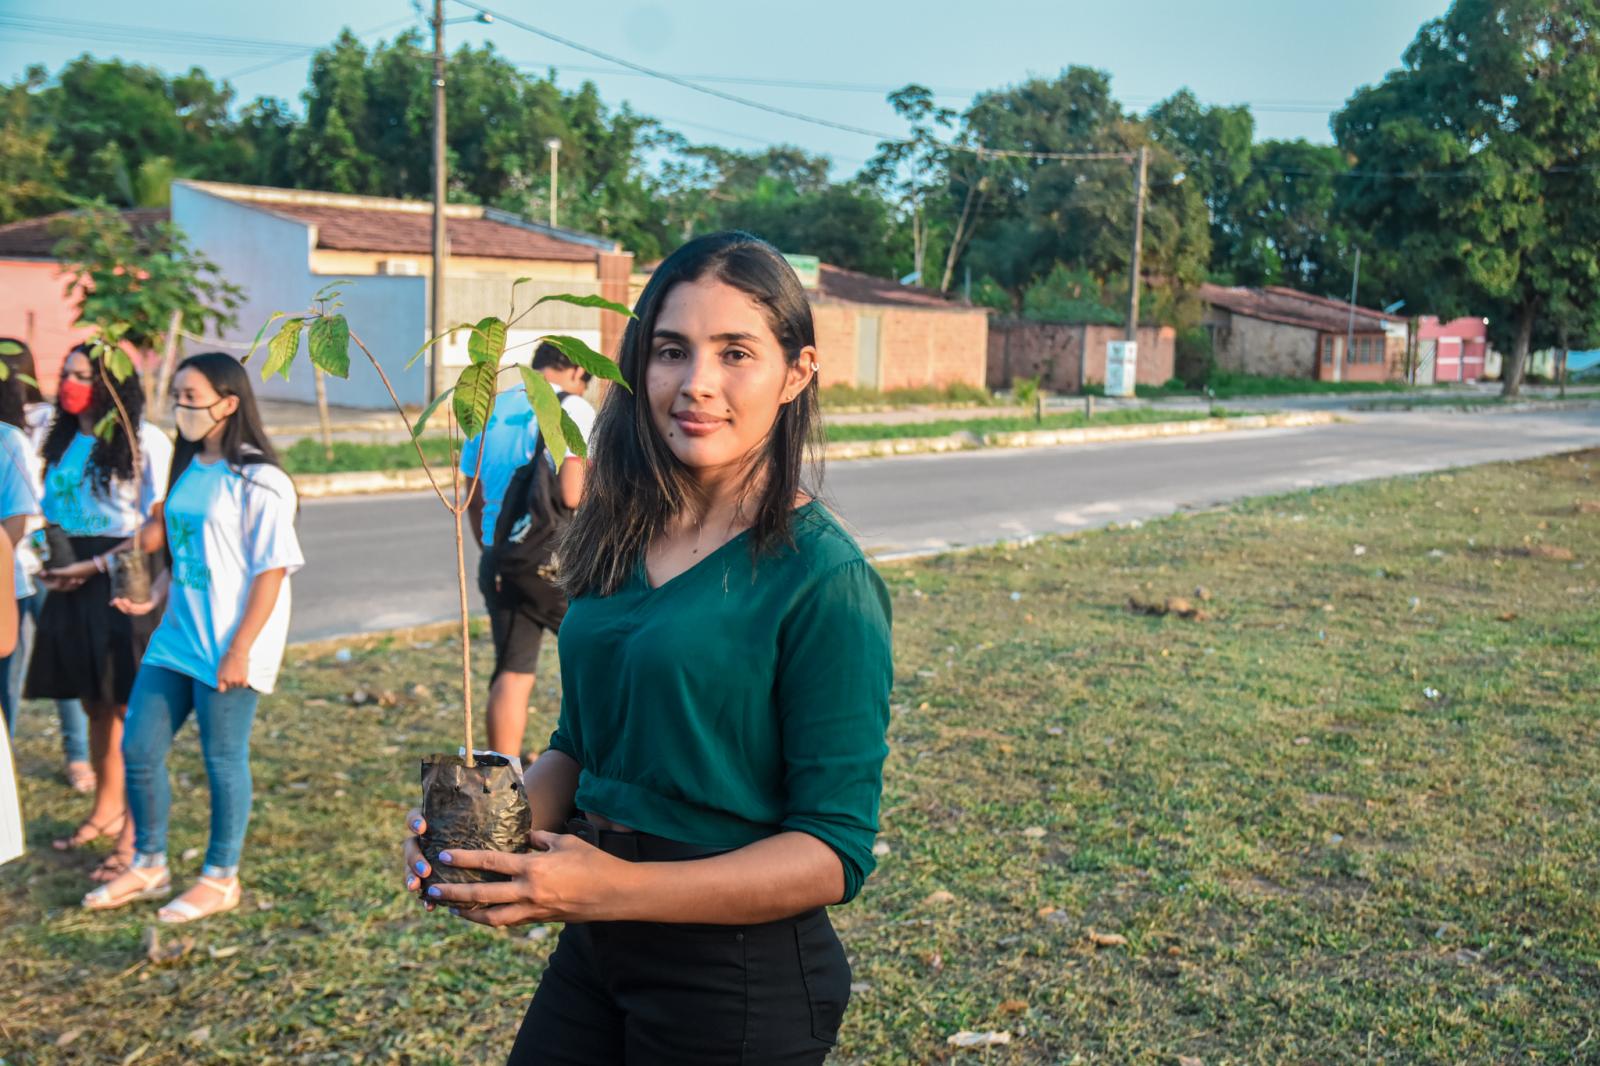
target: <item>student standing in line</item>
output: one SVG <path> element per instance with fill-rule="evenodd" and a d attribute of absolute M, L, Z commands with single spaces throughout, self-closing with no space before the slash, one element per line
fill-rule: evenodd
<path fill-rule="evenodd" d="M 821 1064 L 833 1043 L 849 996 L 850 966 L 824 908 L 853 899 L 872 869 L 893 670 L 888 592 L 869 560 L 804 482 L 817 400 L 817 354 L 809 303 L 796 275 L 777 250 L 745 233 L 696 238 L 668 257 L 650 278 L 622 343 L 620 367 L 630 387 L 609 390 L 599 419 L 585 498 L 560 546 L 562 577 L 572 599 L 560 632 L 563 707 L 550 747 L 524 773 L 534 827 L 532 852 L 446 851 L 440 863 L 503 872 L 509 881 L 429 886 L 426 902 L 484 904 L 459 916 L 490 926 L 566 922 L 510 1054 L 511 1064 Z M 405 846 L 408 889 L 430 872 L 413 836 Z M 420 812 L 411 812 L 409 829 L 425 831 Z"/>
<path fill-rule="evenodd" d="M 480 484 L 469 502 L 470 525 L 481 549 L 478 581 L 490 618 L 495 657 L 487 716 L 489 749 L 513 756 L 520 756 L 544 629 L 556 630 L 565 602 L 565 594 L 552 585 L 535 599 L 525 595 L 500 577 L 495 566 L 494 537 L 506 491 L 516 471 L 530 461 L 539 449 L 539 429 L 524 385 L 520 382 L 498 395 L 491 418 L 481 434 L 470 439 L 462 450 L 461 469 L 470 478 L 482 459 Z M 582 396 L 591 375 L 570 362 L 554 345 L 540 344 L 533 355 L 532 366 L 561 393 L 561 404 L 587 441 L 595 421 L 595 410 Z M 585 459 L 568 454 L 557 475 L 563 507 L 575 510 L 582 497 Z"/>
<path fill-rule="evenodd" d="M 272 692 L 284 653 L 290 616 L 290 575 L 304 563 L 295 530 L 297 498 L 293 483 L 281 467 L 262 423 L 246 371 L 230 354 L 206 353 L 186 358 L 174 375 L 173 392 L 179 437 L 167 497 L 139 536 L 145 550 L 169 549 L 172 561 L 167 607 L 143 660 L 130 702 L 124 745 L 129 799 L 136 836 L 132 868 L 84 897 L 85 908 L 108 909 L 171 892 L 166 850 L 171 793 L 165 761 L 176 733 L 192 713 L 196 717 L 211 796 L 210 836 L 201 875 L 192 887 L 157 913 L 163 923 L 184 923 L 235 908 L 241 896 L 238 868 L 252 803 L 249 741 L 259 695 Z M 117 599 L 115 607 L 134 614 L 148 608 Z"/>
<path fill-rule="evenodd" d="M 0 728 L 0 865 L 21 855 L 25 849 L 24 829 L 21 815 L 20 802 L 8 731 Z M 14 653 L 19 621 L 14 592 L 10 587 L 14 566 L 9 538 L 0 536 L 0 657 Z"/>
<path fill-rule="evenodd" d="M 36 501 L 42 501 L 41 448 L 56 406 L 44 401 L 35 382 L 37 377 L 32 351 L 26 343 L 13 338 L 0 338 L 0 345 L 8 341 L 17 348 L 14 354 L 0 354 L 8 369 L 7 379 L 0 383 L 0 420 L 22 431 L 30 442 L 26 473 Z M 34 579 L 42 565 L 28 538 L 15 543 L 19 633 L 15 650 L 0 665 L 0 697 L 8 718 L 15 718 L 21 703 L 23 683 L 33 643 L 34 630 L 47 593 Z M 56 700 L 59 727 L 61 732 L 67 784 L 79 793 L 93 792 L 96 779 L 89 760 L 89 723 L 80 700 Z"/>
<path fill-rule="evenodd" d="M 143 391 L 137 373 L 115 385 L 117 397 L 138 431 L 139 468 L 135 470 L 132 448 L 120 420 L 115 420 L 108 440 L 93 434 L 97 423 L 116 408 L 107 381 L 82 344 L 64 362 L 55 415 L 43 444 L 45 520 L 62 528 L 78 561 L 65 567 L 55 562 L 37 578 L 49 592 L 39 618 L 24 691 L 29 698 L 80 699 L 90 717 L 90 756 L 96 779 L 94 803 L 88 818 L 70 836 L 53 844 L 59 850 L 75 849 L 103 836 L 116 839 L 115 850 L 90 877 L 104 881 L 125 870 L 132 856 L 132 823 L 127 817 L 121 750 L 123 721 L 138 662 L 155 619 L 133 620 L 110 606 L 109 554 L 138 529 L 164 493 L 172 452 L 171 441 L 156 428 L 142 421 Z"/>
<path fill-rule="evenodd" d="M 24 612 L 24 601 L 34 595 L 31 578 L 24 566 L 21 549 L 29 525 L 40 513 L 39 495 L 31 472 L 35 462 L 33 449 L 25 434 L 13 424 L 0 419 L 0 524 L 13 561 L 13 587 L 19 619 Z M 14 733 L 19 701 L 9 681 L 13 672 L 19 673 L 26 660 L 26 649 L 14 640 L 12 653 L 0 660 L 0 709 L 3 713 L 7 730 Z M 5 406 L 4 394 L 16 392 L 22 384 L 13 377 L 0 383 L 0 409 Z"/>

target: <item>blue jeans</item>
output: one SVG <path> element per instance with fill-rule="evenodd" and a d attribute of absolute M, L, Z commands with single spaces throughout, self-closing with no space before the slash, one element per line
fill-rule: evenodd
<path fill-rule="evenodd" d="M 17 643 L 12 655 L 0 659 L 0 707 L 8 728 L 15 732 L 13 724 L 21 704 L 23 686 L 33 642 L 36 621 L 43 606 L 45 592 L 41 590 L 18 599 L 19 624 Z M 80 700 L 56 700 L 65 759 L 69 763 L 85 763 L 89 761 L 88 719 Z"/>
<path fill-rule="evenodd" d="M 238 865 L 252 804 L 252 780 L 249 763 L 249 740 L 258 700 L 258 692 L 244 687 L 221 692 L 185 675 L 162 667 L 145 665 L 139 669 L 130 698 L 123 742 L 129 808 L 134 818 L 136 852 L 148 856 L 165 854 L 171 794 L 166 759 L 175 735 L 193 711 L 199 725 L 201 748 L 211 793 L 210 835 L 204 863 L 209 867 L 232 868 Z"/>

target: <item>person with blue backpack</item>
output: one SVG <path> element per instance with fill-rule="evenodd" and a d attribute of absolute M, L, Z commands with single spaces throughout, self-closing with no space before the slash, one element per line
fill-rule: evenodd
<path fill-rule="evenodd" d="M 489 614 L 495 657 L 487 716 L 489 749 L 513 756 L 520 755 L 544 632 L 557 632 L 567 603 L 539 549 L 551 541 L 551 529 L 576 507 L 582 498 L 585 460 L 569 453 L 557 470 L 540 437 L 538 425 L 524 385 L 520 382 L 498 395 L 487 427 L 464 446 L 460 466 L 466 478 L 477 472 L 481 480 L 469 503 L 470 524 L 481 550 L 478 584 Z M 553 345 L 543 342 L 536 350 L 531 365 L 557 390 L 562 408 L 588 440 L 597 412 L 582 396 L 591 375 L 573 364 Z"/>

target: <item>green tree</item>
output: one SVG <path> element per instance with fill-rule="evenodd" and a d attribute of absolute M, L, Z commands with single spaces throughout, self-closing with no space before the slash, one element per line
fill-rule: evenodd
<path fill-rule="evenodd" d="M 66 216 L 53 225 L 59 239 L 54 251 L 70 279 L 66 293 L 78 301 L 80 323 L 110 334 L 140 352 L 148 368 L 150 354 L 166 340 L 176 314 L 179 329 L 198 335 L 232 326 L 243 294 L 240 289 L 224 280 L 215 264 L 190 246 L 179 226 L 165 222 L 135 230 L 121 213 L 101 203 Z M 157 384 L 147 376 L 147 392 Z"/>
<path fill-rule="evenodd" d="M 990 158 L 981 180 L 987 186 L 984 225 L 973 237 L 967 258 L 976 274 L 989 277 L 1011 294 L 1013 307 L 1020 309 L 1030 288 L 1060 264 L 1096 279 L 1113 306 L 1126 299 L 1133 219 L 1133 169 L 1123 160 L 1062 160 L 1046 158 Z M 1150 130 L 1113 98 L 1108 74 L 1074 66 L 1053 80 L 1039 79 L 980 95 L 965 117 L 966 134 L 972 145 L 1036 153 L 1131 153 L 1143 145 L 1150 148 L 1142 269 L 1146 278 L 1159 278 L 1182 290 L 1204 279 L 1210 252 L 1209 221 L 1202 189 L 1179 177 L 1184 164 L 1163 145 L 1151 142 Z M 1154 305 L 1152 318 L 1164 312 Z"/>
<path fill-rule="evenodd" d="M 21 82 L 0 91 L 0 224 L 57 210 L 68 202 L 65 187 L 65 163 L 50 150 L 51 130 L 39 120 L 32 96 L 39 83 L 32 74 Z"/>
<path fill-rule="evenodd" d="M 1404 65 L 1375 86 L 1360 89 L 1333 121 L 1338 143 L 1355 158 L 1354 175 L 1342 183 L 1340 206 L 1345 216 L 1382 239 L 1385 247 L 1408 264 L 1407 299 L 1442 313 L 1488 313 L 1495 343 L 1508 351 L 1503 378 L 1505 395 L 1518 394 L 1529 350 L 1537 343 L 1552 343 L 1563 324 L 1570 330 L 1575 309 L 1600 305 L 1600 4 L 1592 0 L 1457 0 L 1445 15 L 1424 25 L 1404 55 Z"/>

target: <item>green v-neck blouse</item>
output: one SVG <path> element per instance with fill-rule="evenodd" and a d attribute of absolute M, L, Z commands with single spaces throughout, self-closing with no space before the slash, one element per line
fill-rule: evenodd
<path fill-rule="evenodd" d="M 581 765 L 576 806 L 635 829 L 685 843 L 733 849 L 785 830 L 808 833 L 829 845 L 840 856 L 846 887 L 842 903 L 853 898 L 875 865 L 871 850 L 877 826 L 892 679 L 891 608 L 885 585 L 852 538 L 816 500 L 794 511 L 793 544 L 753 560 L 747 535 L 741 534 L 680 575 L 652 589 L 642 559 L 628 583 L 613 595 L 573 598 L 558 635 L 564 702 L 550 745 Z"/>

